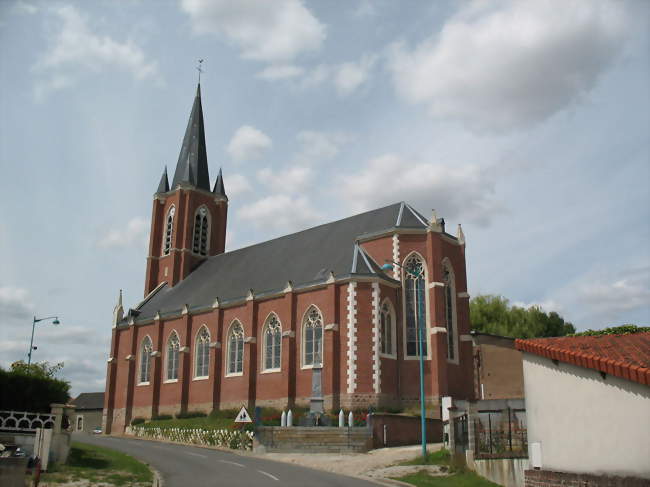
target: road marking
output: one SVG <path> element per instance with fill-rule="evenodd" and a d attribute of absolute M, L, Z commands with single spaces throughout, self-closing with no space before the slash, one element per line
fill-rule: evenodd
<path fill-rule="evenodd" d="M 267 476 L 276 481 L 280 481 L 278 480 L 280 479 L 271 474 L 264 471 L 258 470 L 256 470 L 260 473 Z"/>
<path fill-rule="evenodd" d="M 220 462 L 225 463 L 226 463 L 238 466 L 243 468 L 246 467 L 242 464 L 235 462 L 224 460 L 219 460 Z"/>
<path fill-rule="evenodd" d="M 185 452 L 186 454 L 195 456 L 203 458 L 207 458 L 207 456 L 201 454 L 190 452 Z"/>

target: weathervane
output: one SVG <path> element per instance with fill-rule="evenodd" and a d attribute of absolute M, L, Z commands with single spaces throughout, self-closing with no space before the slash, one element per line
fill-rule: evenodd
<path fill-rule="evenodd" d="M 197 67 L 196 68 L 199 74 L 198 75 L 198 81 L 200 85 L 200 83 L 201 73 L 203 72 L 202 67 L 203 59 L 199 59 L 198 62 L 199 63 Z"/>

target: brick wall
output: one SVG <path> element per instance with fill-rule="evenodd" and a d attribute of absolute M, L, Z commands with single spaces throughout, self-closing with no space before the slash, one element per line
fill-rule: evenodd
<path fill-rule="evenodd" d="M 421 418 L 398 415 L 377 413 L 372 415 L 372 422 L 373 448 L 378 448 L 417 444 L 421 443 Z M 426 430 L 428 443 L 442 442 L 443 429 L 441 420 L 437 419 L 427 419 Z M 384 426 L 386 426 L 386 442 L 384 442 Z"/>
<path fill-rule="evenodd" d="M 542 470 L 525 470 L 525 487 L 629 487 L 646 487 L 650 486 L 650 480 L 630 477 L 610 476 L 575 473 L 557 472 Z"/>

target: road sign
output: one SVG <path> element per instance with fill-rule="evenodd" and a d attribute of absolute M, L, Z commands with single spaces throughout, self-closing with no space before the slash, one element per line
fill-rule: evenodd
<path fill-rule="evenodd" d="M 250 423 L 253 421 L 252 420 L 247 411 L 245 407 L 242 407 L 235 420 L 235 422 L 242 423 Z"/>

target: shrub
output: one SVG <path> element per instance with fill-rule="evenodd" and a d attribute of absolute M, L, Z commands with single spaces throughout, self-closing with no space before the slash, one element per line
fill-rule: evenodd
<path fill-rule="evenodd" d="M 169 420 L 173 419 L 172 415 L 166 414 L 160 414 L 152 417 L 152 420 Z"/>
<path fill-rule="evenodd" d="M 12 369 L 8 371 L 0 368 L 0 410 L 8 410 L 50 413 L 50 403 L 68 403 L 70 384 L 66 381 L 55 378 L 56 373 L 60 370 L 63 364 L 58 364 L 52 367 L 46 362 L 28 365 L 20 361 L 12 364 Z"/>
<path fill-rule="evenodd" d="M 209 419 L 219 419 L 223 418 L 228 419 L 235 419 L 240 410 L 236 409 L 224 409 L 220 410 L 214 409 L 209 415 Z"/>
<path fill-rule="evenodd" d="M 131 420 L 131 426 L 134 426 L 139 424 L 143 424 L 145 421 L 145 419 L 141 417 L 136 417 Z"/>
<path fill-rule="evenodd" d="M 200 411 L 188 411 L 186 412 L 180 412 L 175 415 L 176 419 L 183 419 L 194 418 L 207 417 L 207 413 Z"/>

